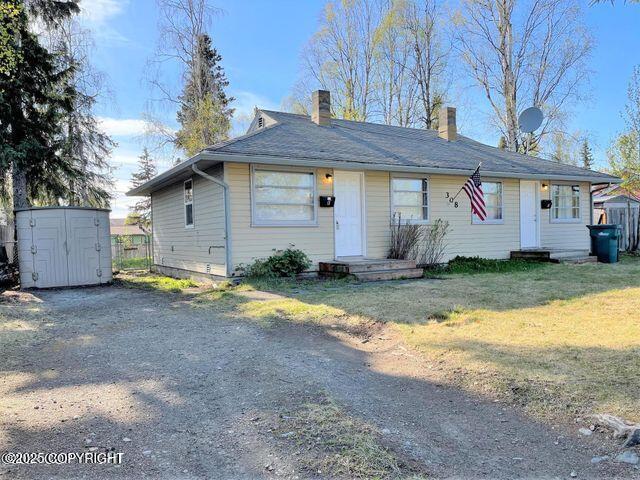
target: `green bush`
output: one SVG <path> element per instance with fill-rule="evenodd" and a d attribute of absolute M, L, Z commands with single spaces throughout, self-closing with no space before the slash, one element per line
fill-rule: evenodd
<path fill-rule="evenodd" d="M 448 264 L 448 266 L 443 270 L 447 273 L 502 273 L 518 271 L 526 271 L 536 269 L 544 265 L 543 263 L 519 259 L 515 260 L 502 260 L 482 258 L 477 256 L 473 257 L 456 256 Z"/>
<path fill-rule="evenodd" d="M 243 268 L 244 275 L 248 277 L 255 278 L 292 277 L 306 270 L 311 266 L 311 261 L 303 251 L 296 249 L 289 248 L 283 251 L 278 251 L 266 259 L 259 259 Z"/>

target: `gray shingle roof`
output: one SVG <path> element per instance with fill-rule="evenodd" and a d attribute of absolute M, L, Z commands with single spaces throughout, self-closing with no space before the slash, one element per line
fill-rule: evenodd
<path fill-rule="evenodd" d="M 576 178 L 601 179 L 605 181 L 617 181 L 617 177 L 573 166 L 514 153 L 489 146 L 459 135 L 456 142 L 448 142 L 438 136 L 437 131 L 398 127 L 371 123 L 332 119 L 331 126 L 323 127 L 316 125 L 307 116 L 266 110 L 261 110 L 264 114 L 274 120 L 275 124 L 230 141 L 207 148 L 204 152 L 237 155 L 281 157 L 314 160 L 355 163 L 373 166 L 397 166 L 436 169 L 449 169 L 474 170 L 481 161 L 483 173 L 566 176 Z"/>
<path fill-rule="evenodd" d="M 440 138 L 435 131 L 333 119 L 330 126 L 319 126 L 312 122 L 308 116 L 264 110 L 257 112 L 267 118 L 267 127 L 251 130 L 248 134 L 208 147 L 197 155 L 164 172 L 140 186 L 126 193 L 131 196 L 146 195 L 153 191 L 186 178 L 192 174 L 192 166 L 197 163 L 203 169 L 224 161 L 339 167 L 343 164 L 365 169 L 394 170 L 469 175 L 482 161 L 482 175 L 487 176 L 525 178 L 581 180 L 597 183 L 619 183 L 621 179 L 603 173 L 510 152 L 486 145 L 459 135 L 456 141 L 448 142 Z"/>

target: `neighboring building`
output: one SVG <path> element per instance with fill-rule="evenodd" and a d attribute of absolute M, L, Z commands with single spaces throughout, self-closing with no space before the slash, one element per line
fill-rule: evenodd
<path fill-rule="evenodd" d="M 236 275 L 238 267 L 292 245 L 304 251 L 315 264 L 344 257 L 385 258 L 388 254 L 391 218 L 394 212 L 401 212 L 404 219 L 426 225 L 438 217 L 450 222 L 445 261 L 457 255 L 508 258 L 511 251 L 532 248 L 589 250 L 587 224 L 591 222 L 590 192 L 593 184 L 618 183 L 618 177 L 493 148 L 457 134 L 455 108 L 444 108 L 439 132 L 330 118 L 329 92 L 314 92 L 312 117 L 259 109 L 246 135 L 210 147 L 131 191 L 127 195 L 150 195 L 152 200 L 153 262 L 158 270 L 173 275 L 194 272 L 224 276 Z M 489 216 L 485 222 L 471 216 L 469 202 L 463 192 L 456 199 L 458 207 L 450 201 L 480 163 Z M 334 208 L 321 206 L 320 197 L 335 196 Z M 551 199 L 553 206 L 542 210 L 541 200 Z"/>
<path fill-rule="evenodd" d="M 147 235 L 137 224 L 133 225 L 128 225 L 125 223 L 126 219 L 122 218 L 110 218 L 111 244 L 115 245 L 118 237 L 125 236 L 129 237 L 130 243 L 134 245 L 145 244 Z"/>
<path fill-rule="evenodd" d="M 594 215 L 594 221 L 597 223 L 607 223 L 612 209 L 637 210 L 640 208 L 640 194 L 628 190 L 618 185 L 604 185 L 593 187 L 592 192 Z"/>

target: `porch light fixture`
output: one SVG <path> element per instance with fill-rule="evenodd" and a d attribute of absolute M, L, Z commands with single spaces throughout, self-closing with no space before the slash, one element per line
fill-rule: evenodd
<path fill-rule="evenodd" d="M 333 181 L 333 175 L 330 173 L 326 173 L 324 178 L 323 183 L 327 184 L 331 184 Z"/>
<path fill-rule="evenodd" d="M 547 191 L 549 186 L 547 185 L 549 184 L 543 183 L 542 183 L 541 187 L 543 191 Z"/>

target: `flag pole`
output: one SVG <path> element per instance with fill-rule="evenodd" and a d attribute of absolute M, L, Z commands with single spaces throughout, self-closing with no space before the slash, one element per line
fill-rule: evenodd
<path fill-rule="evenodd" d="M 455 200 L 459 194 L 463 190 L 464 186 L 464 183 L 463 185 L 458 191 L 451 201 L 455 201 Z M 474 171 L 471 176 L 473 176 L 480 168 L 482 164 L 482 162 L 479 162 L 479 164 L 477 168 Z"/>

